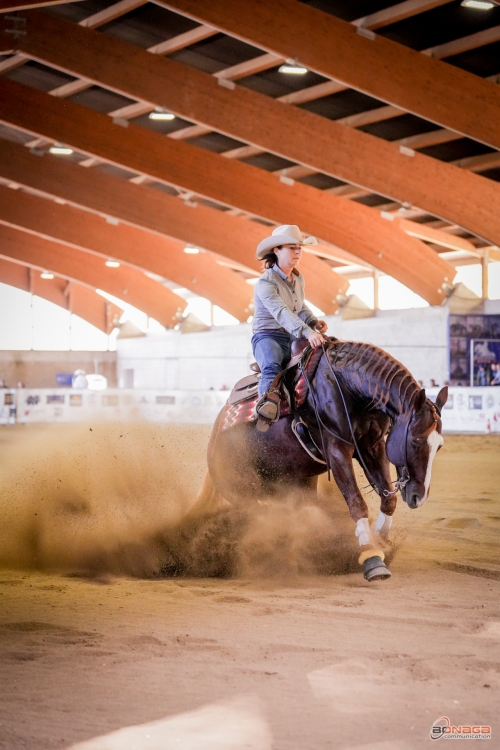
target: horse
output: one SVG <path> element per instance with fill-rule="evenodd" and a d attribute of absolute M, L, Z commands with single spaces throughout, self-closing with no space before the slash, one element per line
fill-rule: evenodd
<path fill-rule="evenodd" d="M 449 397 L 447 387 L 441 388 L 434 404 L 404 366 L 385 351 L 371 344 L 327 338 L 317 359 L 317 366 L 311 376 L 304 364 L 305 351 L 299 365 L 288 372 L 285 379 L 291 392 L 301 378 L 307 389 L 303 406 L 273 423 L 265 432 L 258 430 L 255 421 L 238 421 L 226 428 L 223 422 L 227 404 L 215 421 L 209 441 L 207 455 L 208 471 L 194 507 L 210 512 L 219 508 L 221 503 L 247 508 L 257 503 L 316 491 L 318 476 L 326 471 L 331 472 L 347 504 L 360 548 L 359 562 L 368 581 L 390 577 L 379 538 L 387 543 L 399 492 L 408 507 L 414 509 L 423 506 L 429 495 L 432 465 L 436 454 L 443 444 L 441 410 Z M 371 531 L 368 508 L 357 484 L 353 466 L 353 458 L 360 462 L 369 483 L 380 497 L 380 513 Z M 322 462 L 304 450 L 292 432 L 292 419 L 299 415 L 322 454 Z M 396 466 L 397 481 L 391 481 L 390 462 Z"/>

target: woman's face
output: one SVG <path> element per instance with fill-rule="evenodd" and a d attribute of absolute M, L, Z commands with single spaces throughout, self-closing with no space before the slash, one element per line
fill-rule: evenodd
<path fill-rule="evenodd" d="M 274 251 L 278 259 L 278 263 L 280 267 L 296 267 L 300 261 L 302 253 L 302 249 L 301 245 L 297 243 L 298 244 L 285 244 L 280 247 L 276 247 Z"/>

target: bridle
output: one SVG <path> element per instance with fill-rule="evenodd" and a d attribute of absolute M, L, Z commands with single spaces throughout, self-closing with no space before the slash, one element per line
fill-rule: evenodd
<path fill-rule="evenodd" d="M 408 467 L 408 438 L 409 428 L 414 416 L 414 410 L 409 411 L 404 423 L 403 440 L 398 441 L 395 451 L 390 450 L 391 455 L 387 452 L 388 459 L 396 466 L 398 478 L 390 483 L 394 485 L 394 490 L 381 489 L 373 480 L 359 449 L 342 388 L 336 373 L 327 355 L 327 350 L 323 342 L 322 347 L 324 356 L 338 388 L 342 401 L 352 440 L 353 445 L 371 487 L 381 497 L 389 497 L 404 489 L 410 480 L 410 475 Z M 316 396 L 301 362 L 299 366 L 305 379 L 312 396 L 315 414 L 321 439 L 323 456 L 327 467 L 329 482 L 331 470 L 323 436 L 323 429 L 342 442 L 348 442 L 328 429 L 320 417 L 316 401 Z M 434 423 L 438 422 L 437 416 L 441 417 L 441 411 L 437 405 L 431 402 L 435 416 Z M 392 426 L 388 433 L 390 436 L 396 423 L 392 421 Z M 402 467 L 401 473 L 399 467 Z"/>

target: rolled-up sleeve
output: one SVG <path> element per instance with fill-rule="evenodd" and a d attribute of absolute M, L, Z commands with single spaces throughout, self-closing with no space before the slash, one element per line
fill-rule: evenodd
<path fill-rule="evenodd" d="M 314 316 L 311 310 L 304 305 L 298 314 L 293 313 L 287 306 L 279 294 L 277 285 L 271 281 L 261 277 L 255 286 L 255 293 L 258 297 L 264 306 L 277 322 L 292 335 L 298 338 L 302 336 L 308 338 L 313 332 L 307 323 L 308 319 L 314 320 Z"/>

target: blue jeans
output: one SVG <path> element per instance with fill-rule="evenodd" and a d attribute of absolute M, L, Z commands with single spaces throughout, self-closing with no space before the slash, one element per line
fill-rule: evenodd
<path fill-rule="evenodd" d="M 291 345 L 292 337 L 288 332 L 278 331 L 258 331 L 253 336 L 251 342 L 254 355 L 257 362 L 261 370 L 261 378 L 259 384 L 259 396 L 263 395 L 267 390 L 276 376 L 286 365 L 291 357 Z"/>

